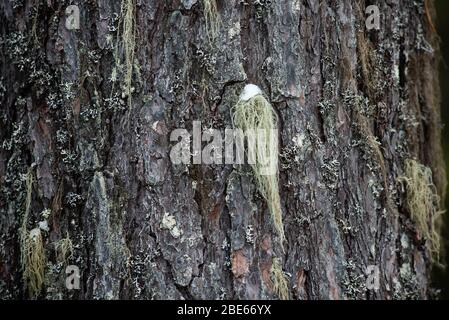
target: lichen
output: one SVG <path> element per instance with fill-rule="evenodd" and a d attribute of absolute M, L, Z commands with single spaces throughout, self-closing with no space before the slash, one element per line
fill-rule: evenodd
<path fill-rule="evenodd" d="M 270 103 L 261 95 L 258 94 L 247 101 L 240 100 L 233 110 L 233 122 L 236 127 L 242 129 L 245 133 L 249 130 L 264 130 L 265 134 L 264 144 L 260 145 L 261 142 L 256 139 L 254 148 L 255 152 L 254 164 L 251 165 L 258 189 L 260 193 L 267 202 L 272 219 L 276 230 L 280 238 L 280 243 L 282 247 L 285 240 L 284 228 L 282 220 L 282 214 L 280 200 L 278 180 L 278 165 L 277 142 L 278 136 L 272 138 L 273 130 L 277 129 L 277 115 Z M 268 158 L 268 165 L 275 168 L 275 172 L 268 173 L 264 172 L 266 160 L 264 157 Z"/>
<path fill-rule="evenodd" d="M 256 21 L 260 22 L 266 17 L 267 13 L 267 12 L 271 6 L 272 2 L 272 0 L 253 0 L 253 4 L 255 7 L 255 13 Z"/>
<path fill-rule="evenodd" d="M 174 217 L 168 213 L 165 213 L 162 220 L 161 225 L 161 229 L 165 229 L 170 231 L 170 233 L 174 238 L 178 238 L 182 235 L 182 231 L 177 225 L 177 223 Z"/>
<path fill-rule="evenodd" d="M 436 188 L 433 182 L 432 173 L 431 169 L 412 159 L 406 159 L 405 163 L 404 176 L 399 178 L 399 180 L 405 182 L 406 188 L 406 202 L 410 215 L 411 219 L 415 222 L 416 228 L 420 234 L 427 240 L 427 246 L 434 261 L 439 261 L 440 247 L 439 220 L 441 216 L 440 207 L 440 199 L 437 193 Z"/>
<path fill-rule="evenodd" d="M 273 258 L 272 263 L 271 270 L 270 268 L 271 279 L 273 283 L 273 290 L 278 297 L 282 300 L 288 300 L 289 298 L 288 279 L 281 266 L 280 261 L 278 258 Z"/>
<path fill-rule="evenodd" d="M 221 19 L 219 14 L 217 5 L 216 0 L 203 0 L 203 5 L 204 9 L 203 10 L 206 30 L 208 37 L 210 43 L 214 42 L 218 35 L 221 23 Z"/>
<path fill-rule="evenodd" d="M 359 272 L 356 263 L 352 259 L 348 259 L 344 264 L 346 269 L 346 272 L 343 278 L 342 286 L 345 294 L 348 299 L 358 299 L 365 298 L 365 294 L 367 289 L 366 286 L 366 282 L 365 275 L 361 272 Z"/>
<path fill-rule="evenodd" d="M 38 296 L 43 286 L 45 277 L 45 272 L 46 258 L 43 243 L 42 232 L 38 227 L 23 235 L 21 251 L 21 257 L 23 272 L 23 278 L 28 290 L 30 297 L 34 298 Z"/>
<path fill-rule="evenodd" d="M 55 250 L 58 262 L 63 264 L 66 265 L 68 260 L 69 259 L 73 256 L 74 248 L 72 241 L 67 231 L 66 236 L 66 237 L 61 239 L 55 243 Z"/>
<path fill-rule="evenodd" d="M 132 106 L 132 96 L 135 90 L 133 86 L 133 76 L 134 72 L 138 66 L 135 55 L 136 47 L 136 39 L 137 35 L 136 26 L 136 6 L 133 0 L 122 0 L 121 7 L 121 13 L 118 24 L 116 45 L 114 54 L 115 60 L 115 65 L 112 70 L 111 81 L 113 84 L 112 95 L 114 91 L 114 85 L 117 80 L 117 70 L 123 70 L 123 91 L 122 98 L 127 98 L 128 106 L 130 110 Z M 119 51 L 119 50 L 123 50 L 123 65 L 121 61 Z"/>
<path fill-rule="evenodd" d="M 21 253 L 21 258 L 22 276 L 30 297 L 34 298 L 38 296 L 43 286 L 45 278 L 45 271 L 46 259 L 41 229 L 37 228 L 28 231 L 27 224 L 31 208 L 33 182 L 34 182 L 32 169 L 30 168 L 27 174 L 26 181 L 25 213 L 22 220 L 22 224 L 19 230 L 20 245 Z"/>

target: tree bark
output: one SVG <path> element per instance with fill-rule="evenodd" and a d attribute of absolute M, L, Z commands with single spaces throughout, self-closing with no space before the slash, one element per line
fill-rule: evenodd
<path fill-rule="evenodd" d="M 0 297 L 4 299 L 278 299 L 272 276 L 273 260 L 278 259 L 287 279 L 289 299 L 400 299 L 433 297 L 430 281 L 432 261 L 428 243 L 411 214 L 405 162 L 409 159 L 431 169 L 439 197 L 444 197 L 445 183 L 441 147 L 437 37 L 432 26 L 433 7 L 431 1 L 393 0 L 389 1 L 217 0 L 217 10 L 200 0 L 47 1 L 31 0 L 2 1 L 0 5 L 1 66 L 0 231 Z M 246 82 L 261 86 L 280 118 L 280 192 L 286 238 L 284 251 L 280 248 L 267 205 L 258 192 L 253 176 L 246 166 L 218 165 L 173 165 L 169 156 L 171 148 L 170 133 L 178 127 L 191 131 L 193 120 L 202 121 L 203 128 L 232 128 L 230 112 Z M 27 271 L 34 259 L 23 260 L 24 244 L 32 229 L 41 231 L 44 255 L 34 258 L 44 263 L 44 281 L 34 292 Z M 365 7 L 376 4 L 381 12 L 380 30 L 365 29 Z M 65 12 L 70 3 L 80 6 L 80 30 L 67 30 Z M 80 290 L 66 289 L 66 268 L 69 264 L 80 268 Z M 377 291 L 366 287 L 366 267 L 375 266 L 380 270 L 380 286 Z M 430 209 L 433 218 L 440 209 L 436 200 Z"/>

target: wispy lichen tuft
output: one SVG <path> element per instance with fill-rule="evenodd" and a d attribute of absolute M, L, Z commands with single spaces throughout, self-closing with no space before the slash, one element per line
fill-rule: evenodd
<path fill-rule="evenodd" d="M 73 255 L 73 251 L 74 249 L 72 241 L 67 231 L 66 237 L 62 239 L 55 243 L 55 249 L 58 261 L 58 262 L 62 263 L 67 264 L 68 259 L 70 259 Z"/>
<path fill-rule="evenodd" d="M 31 167 L 28 171 L 26 178 L 26 188 L 25 211 L 22 222 L 22 225 L 19 231 L 21 254 L 21 264 L 23 275 L 23 279 L 30 297 L 34 298 L 38 296 L 42 288 L 44 283 L 46 259 L 41 230 L 38 227 L 28 232 L 27 223 L 31 207 L 33 180 L 33 175 Z"/>
<path fill-rule="evenodd" d="M 278 258 L 274 258 L 272 262 L 271 271 L 270 269 L 271 274 L 271 278 L 273 283 L 273 290 L 279 298 L 279 299 L 284 300 L 288 300 L 289 298 L 288 287 L 288 280 L 286 275 L 283 271 Z"/>
<path fill-rule="evenodd" d="M 266 200 L 272 217 L 275 228 L 279 235 L 282 247 L 285 240 L 284 228 L 282 220 L 282 214 L 280 200 L 278 180 L 278 155 L 277 150 L 278 145 L 277 136 L 273 137 L 273 130 L 277 130 L 278 122 L 277 115 L 270 103 L 264 98 L 262 94 L 258 94 L 248 99 L 240 99 L 234 109 L 233 118 L 234 125 L 246 132 L 259 132 L 261 129 L 265 134 L 265 139 L 254 139 L 252 149 L 257 151 L 251 154 L 254 158 L 251 164 L 259 191 Z M 266 173 L 267 166 L 274 169 L 273 172 Z"/>
<path fill-rule="evenodd" d="M 115 56 L 115 66 L 112 71 L 111 79 L 114 85 L 117 78 L 117 70 L 122 70 L 123 74 L 123 97 L 127 97 L 128 102 L 128 106 L 131 110 L 132 102 L 132 95 L 134 91 L 133 84 L 133 74 L 136 66 L 135 62 L 136 38 L 137 34 L 136 27 L 136 7 L 133 0 L 122 0 L 121 7 L 121 13 L 117 30 L 117 39 L 114 56 Z M 123 54 L 123 64 L 121 61 L 121 54 Z M 113 86 L 112 95 L 114 91 L 114 87 Z"/>
<path fill-rule="evenodd" d="M 418 231 L 427 241 L 428 248 L 431 253 L 432 257 L 435 261 L 439 261 L 440 246 L 439 221 L 441 216 L 440 205 L 440 200 L 433 182 L 431 169 L 423 165 L 412 159 L 405 160 L 405 176 L 400 178 L 406 185 L 407 196 L 406 197 L 407 206 L 410 212 L 411 218 L 415 223 Z"/>
<path fill-rule="evenodd" d="M 204 13 L 205 23 L 207 34 L 210 42 L 213 42 L 217 38 L 219 31 L 221 23 L 221 19 L 219 14 L 217 5 L 216 0 L 203 0 Z"/>

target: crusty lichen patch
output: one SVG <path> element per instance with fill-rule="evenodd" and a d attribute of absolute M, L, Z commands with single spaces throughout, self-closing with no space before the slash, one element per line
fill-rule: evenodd
<path fill-rule="evenodd" d="M 412 159 L 405 160 L 405 176 L 399 179 L 405 182 L 406 188 L 406 202 L 411 218 L 415 223 L 417 230 L 427 241 L 427 245 L 433 259 L 439 261 L 440 244 L 439 225 L 439 219 L 442 213 L 439 211 L 440 201 L 432 177 L 432 170 Z"/>
<path fill-rule="evenodd" d="M 122 70 L 123 76 L 123 89 L 122 97 L 127 99 L 130 110 L 132 106 L 132 95 L 135 90 L 132 83 L 133 77 L 133 73 L 139 65 L 135 62 L 136 40 L 137 35 L 136 26 L 136 8 L 134 0 L 122 0 L 121 5 L 121 11 L 119 23 L 117 31 L 117 38 L 114 55 L 115 63 L 110 79 L 113 84 L 113 86 L 118 79 L 118 70 Z M 123 64 L 121 61 L 121 50 L 123 53 Z"/>
<path fill-rule="evenodd" d="M 182 235 L 182 231 L 177 225 L 177 223 L 174 217 L 168 213 L 165 213 L 162 220 L 161 225 L 161 229 L 165 229 L 170 231 L 170 233 L 174 238 L 178 238 Z"/>

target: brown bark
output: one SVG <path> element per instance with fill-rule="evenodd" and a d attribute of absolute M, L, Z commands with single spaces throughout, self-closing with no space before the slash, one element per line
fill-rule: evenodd
<path fill-rule="evenodd" d="M 438 45 L 429 20 L 433 6 L 422 1 L 324 1 L 300 0 L 287 1 L 217 0 L 221 23 L 216 37 L 206 22 L 203 0 L 130 1 L 135 15 L 135 49 L 124 35 L 122 1 L 77 1 L 81 11 L 80 31 L 66 29 L 64 13 L 69 1 L 3 0 L 0 4 L 1 67 L 0 230 L 0 298 L 28 298 L 30 289 L 23 277 L 20 230 L 24 223 L 28 231 L 38 227 L 43 211 L 50 208 L 49 231 L 42 231 L 45 254 L 45 281 L 38 298 L 115 299 L 276 299 L 271 271 L 274 258 L 278 258 L 288 280 L 288 294 L 291 299 L 381 299 L 428 298 L 433 295 L 429 281 L 431 264 L 428 242 L 417 229 L 406 200 L 405 159 L 412 159 L 432 169 L 433 179 L 441 197 L 445 186 L 440 140 L 438 65 Z M 280 191 L 286 236 L 285 253 L 280 249 L 265 201 L 260 197 L 249 168 L 226 165 L 173 165 L 170 160 L 170 132 L 177 127 L 191 129 L 193 120 L 201 120 L 205 128 L 231 128 L 230 111 L 245 83 L 255 83 L 262 88 L 280 116 Z M 376 3 L 381 11 L 380 31 L 365 29 L 365 7 Z M 77 265 L 81 272 L 81 290 L 66 290 L 65 265 Z M 365 289 L 365 270 L 370 264 L 380 267 L 380 290 Z M 64 261 L 55 246 L 69 236 L 74 252 Z M 126 84 L 126 75 L 132 66 L 132 91 Z M 135 53 L 135 60 L 125 52 L 128 44 Z M 173 233 L 173 218 L 180 233 Z M 27 211 L 26 196 L 32 197 Z M 33 179 L 32 189 L 25 187 Z"/>

